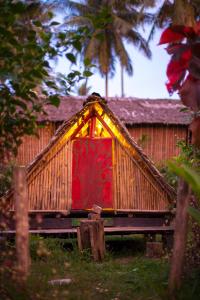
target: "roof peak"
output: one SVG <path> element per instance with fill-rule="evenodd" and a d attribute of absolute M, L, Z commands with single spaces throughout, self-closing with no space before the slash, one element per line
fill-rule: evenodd
<path fill-rule="evenodd" d="M 95 92 L 94 92 L 89 96 L 87 98 L 85 102 L 84 100 L 83 106 L 84 106 L 89 103 L 95 102 L 99 102 L 105 104 L 107 104 L 107 102 L 105 98 L 101 97 L 101 95 Z"/>

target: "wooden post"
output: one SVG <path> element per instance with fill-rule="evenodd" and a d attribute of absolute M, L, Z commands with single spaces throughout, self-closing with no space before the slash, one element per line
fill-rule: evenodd
<path fill-rule="evenodd" d="M 174 240 L 173 253 L 171 262 L 171 266 L 169 280 L 169 292 L 172 296 L 174 294 L 175 290 L 180 288 L 184 262 L 184 257 L 186 245 L 187 233 L 188 215 L 187 211 L 189 202 L 189 188 L 186 182 L 185 182 L 181 179 L 179 179 L 178 193 L 177 198 L 177 205 L 175 223 L 175 231 Z"/>
<path fill-rule="evenodd" d="M 82 251 L 85 249 L 89 249 L 91 252 L 94 261 L 102 261 L 104 257 L 105 253 L 105 249 L 104 230 L 104 220 L 102 219 L 97 220 L 91 219 L 89 220 L 82 220 L 80 223 L 80 227 L 77 232 L 78 236 L 78 242 L 79 250 Z"/>
<path fill-rule="evenodd" d="M 18 278 L 20 282 L 25 282 L 27 278 L 29 270 L 30 263 L 29 244 L 29 233 L 28 210 L 28 194 L 26 178 L 26 171 L 25 167 L 14 167 L 14 196 L 15 210 L 16 232 L 16 246 L 17 266 Z"/>
<path fill-rule="evenodd" d="M 102 261 L 104 257 L 105 253 L 105 249 L 104 228 L 104 221 L 101 217 L 102 208 L 99 206 L 94 204 L 88 216 L 88 220 L 83 220 L 80 222 L 80 226 L 77 230 L 77 234 L 78 244 L 79 250 L 82 251 L 85 249 L 89 249 L 91 252 L 92 256 L 95 261 Z"/>

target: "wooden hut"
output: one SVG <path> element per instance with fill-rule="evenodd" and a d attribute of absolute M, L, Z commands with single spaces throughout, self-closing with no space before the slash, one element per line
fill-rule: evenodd
<path fill-rule="evenodd" d="M 159 99 L 140 99 L 132 97 L 123 98 L 111 97 L 106 100 L 108 100 L 108 106 L 126 127 L 133 138 L 144 151 L 157 166 L 161 166 L 165 164 L 166 160 L 178 155 L 180 150 L 177 146 L 177 142 L 181 140 L 186 140 L 188 135 L 188 124 L 190 124 L 191 114 L 180 110 L 184 107 L 179 100 Z M 35 158 L 38 153 L 45 148 L 57 129 L 65 120 L 69 119 L 81 109 L 85 98 L 68 96 L 69 97 L 61 97 L 60 107 L 56 108 L 49 105 L 45 106 L 46 115 L 40 116 L 39 121 L 43 126 L 38 129 L 38 134 L 39 138 L 31 136 L 24 137 L 23 142 L 19 149 L 17 160 L 19 164 L 27 165 Z"/>
<path fill-rule="evenodd" d="M 32 216 L 44 216 L 41 227 L 46 228 L 72 228 L 74 219 L 87 214 L 94 204 L 102 207 L 104 216 L 109 218 L 113 226 L 165 226 L 170 224 L 171 209 L 174 205 L 175 197 L 174 191 L 165 181 L 153 164 L 134 141 L 126 128 L 108 107 L 105 100 L 92 94 L 84 104 L 82 109 L 59 127 L 55 134 L 46 147 L 33 161 L 27 168 L 27 175 L 29 200 L 29 211 Z M 32 229 L 36 226 L 32 219 Z M 9 197 L 12 204 L 12 193 Z"/>

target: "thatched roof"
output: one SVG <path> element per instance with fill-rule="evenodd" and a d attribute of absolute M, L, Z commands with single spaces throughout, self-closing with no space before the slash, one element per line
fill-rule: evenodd
<path fill-rule="evenodd" d="M 190 124 L 191 118 L 191 113 L 187 112 L 179 111 L 184 107 L 179 100 L 159 99 L 140 99 L 132 97 L 124 98 L 112 97 L 107 99 L 108 103 L 108 106 L 114 113 L 123 123 L 127 125 L 140 124 L 169 124 L 186 125 Z M 41 116 L 38 121 L 42 121 L 61 122 L 71 118 L 76 113 L 81 110 L 85 97 L 75 97 L 70 96 L 66 97 L 62 97 L 60 105 L 58 108 L 48 105 L 45 108 L 48 116 Z"/>

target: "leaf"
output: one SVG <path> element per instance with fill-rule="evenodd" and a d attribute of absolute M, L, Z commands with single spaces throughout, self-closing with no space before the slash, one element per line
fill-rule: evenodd
<path fill-rule="evenodd" d="M 60 103 L 60 99 L 59 99 L 58 95 L 51 95 L 48 100 L 49 100 L 50 103 L 55 106 L 58 107 Z"/>
<path fill-rule="evenodd" d="M 89 58 L 85 58 L 84 60 L 84 64 L 87 68 L 91 63 L 91 60 Z"/>
<path fill-rule="evenodd" d="M 183 47 L 183 44 L 179 43 L 172 43 L 172 44 L 170 43 L 165 49 L 169 55 L 171 55 L 177 53 L 178 50 Z"/>
<path fill-rule="evenodd" d="M 185 180 L 190 186 L 193 191 L 200 197 L 200 175 L 195 171 L 189 167 L 183 164 L 184 165 L 178 166 L 177 164 L 170 162 L 169 165 L 170 170 L 174 172 L 177 175 Z"/>
<path fill-rule="evenodd" d="M 33 20 L 33 24 L 37 27 L 42 27 L 42 23 L 38 20 L 34 21 Z"/>
<path fill-rule="evenodd" d="M 82 48 L 81 42 L 77 40 L 76 41 L 72 41 L 74 42 L 72 43 L 75 49 L 79 51 L 80 52 Z"/>
<path fill-rule="evenodd" d="M 67 59 L 73 63 L 76 63 L 76 57 L 71 53 L 67 53 L 66 55 Z"/>
<path fill-rule="evenodd" d="M 165 43 L 170 43 L 174 42 L 181 41 L 185 38 L 184 37 L 183 33 L 175 32 L 174 32 L 172 28 L 168 28 L 162 32 L 158 45 L 167 44 Z"/>
<path fill-rule="evenodd" d="M 51 80 L 45 82 L 47 86 L 52 88 L 56 88 L 55 82 L 53 81 L 49 81 Z"/>
<path fill-rule="evenodd" d="M 183 40 L 185 38 L 194 38 L 196 35 L 195 30 L 191 27 L 180 25 L 176 25 L 178 26 L 173 26 L 169 27 L 163 31 L 160 38 L 159 45 L 168 43 L 179 42 Z"/>
<path fill-rule="evenodd" d="M 184 79 L 189 63 L 189 61 L 191 57 L 191 52 L 190 48 L 186 47 L 182 47 L 184 48 L 179 48 L 174 54 L 171 59 L 167 67 L 167 76 L 169 81 L 167 85 L 168 91 L 171 92 L 172 92 L 180 88 L 181 81 Z"/>
<path fill-rule="evenodd" d="M 83 76 L 88 77 L 92 76 L 93 74 L 91 71 L 87 70 L 83 72 Z"/>
<path fill-rule="evenodd" d="M 50 26 L 55 26 L 60 25 L 60 23 L 56 21 L 52 21 L 50 24 Z"/>
<path fill-rule="evenodd" d="M 191 206 L 188 207 L 188 213 L 193 217 L 191 218 L 195 219 L 195 220 L 200 226 L 200 211 L 195 208 Z"/>

